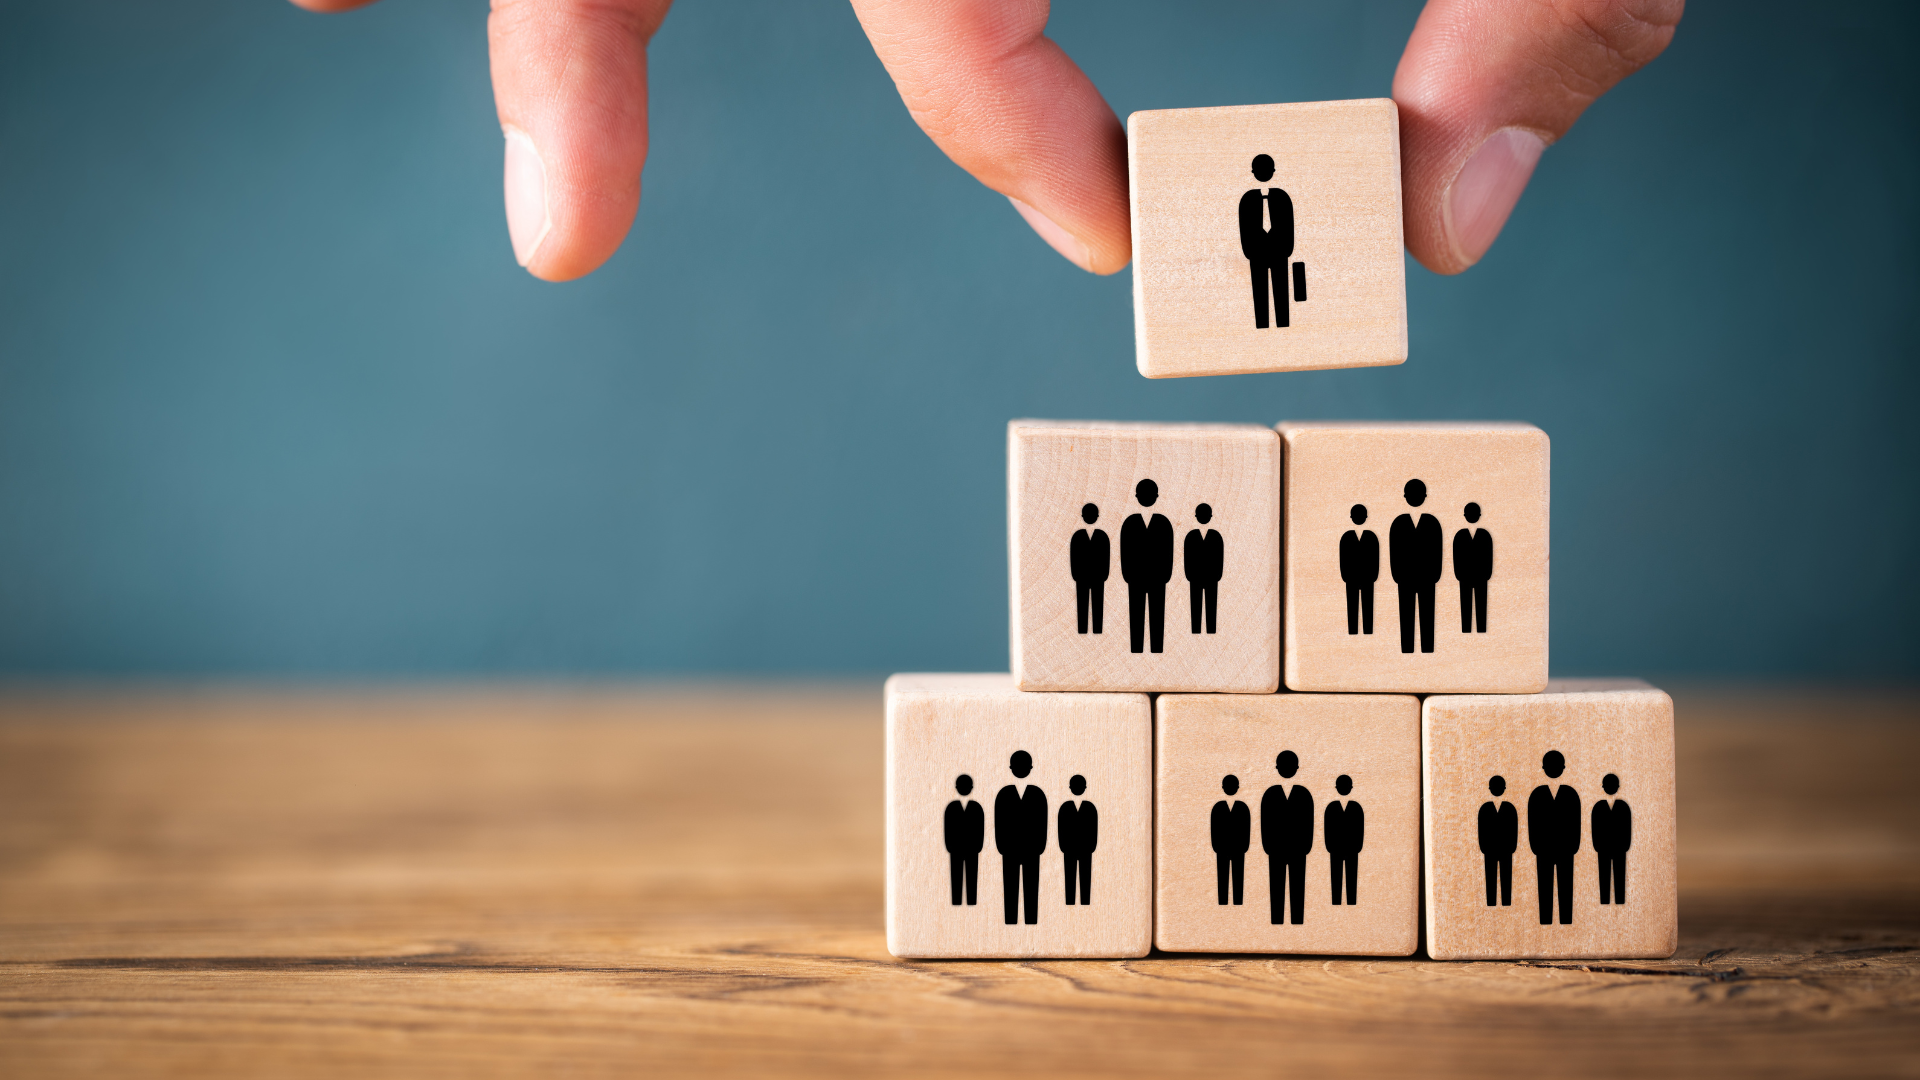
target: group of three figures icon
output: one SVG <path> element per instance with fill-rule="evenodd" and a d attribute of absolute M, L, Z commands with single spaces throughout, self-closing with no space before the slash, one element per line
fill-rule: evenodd
<path fill-rule="evenodd" d="M 1153 653 L 1163 653 L 1166 587 L 1172 577 L 1174 561 L 1174 527 L 1164 515 L 1132 513 L 1120 528 L 1120 568 L 1128 587 L 1130 648 L 1138 654 L 1148 645 Z M 1090 502 L 1082 506 L 1081 517 L 1089 528 L 1076 531 L 1070 542 L 1070 571 L 1075 583 L 1078 633 L 1102 634 L 1105 587 L 1111 568 L 1111 545 L 1106 531 L 1091 527 L 1099 520 L 1099 506 Z M 1191 633 L 1215 634 L 1217 624 L 1218 590 L 1224 567 L 1224 541 L 1217 530 L 1196 528 L 1186 534 L 1182 552 L 1185 577 L 1189 583 Z M 1135 498 L 1144 509 L 1158 502 L 1159 488 L 1152 479 L 1143 479 L 1135 486 Z M 1209 503 L 1198 504 L 1193 515 L 1200 526 L 1209 525 L 1213 512 Z"/>
<path fill-rule="evenodd" d="M 1581 797 L 1570 784 L 1560 784 L 1557 792 L 1542 783 L 1529 796 L 1527 807 L 1528 844 L 1536 860 L 1539 920 L 1542 925 L 1552 924 L 1557 896 L 1561 924 L 1573 923 L 1574 868 L 1581 841 Z M 1631 808 L 1625 799 L 1598 799 L 1591 809 L 1591 843 L 1597 858 L 1599 904 L 1626 904 L 1626 858 L 1632 842 Z M 1485 865 L 1487 906 L 1511 906 L 1512 858 L 1518 846 L 1519 817 L 1511 802 L 1489 800 L 1481 805 L 1478 817 L 1478 838 Z M 1549 751 L 1543 758 L 1542 769 L 1549 780 L 1561 777 L 1566 763 L 1561 752 Z M 1505 779 L 1497 774 L 1489 779 L 1489 792 L 1498 800 L 1506 791 Z M 1619 792 L 1620 778 L 1609 772 L 1601 783 L 1608 797 Z"/>
<path fill-rule="evenodd" d="M 1313 848 L 1314 800 L 1306 786 L 1274 784 L 1264 792 L 1260 806 L 1261 846 L 1268 860 L 1270 923 L 1279 925 L 1289 910 L 1292 924 L 1304 923 L 1306 858 Z M 1334 784 L 1340 797 L 1325 806 L 1322 836 L 1328 854 L 1332 905 L 1341 906 L 1343 894 L 1347 905 L 1357 905 L 1358 856 L 1364 845 L 1365 827 L 1364 811 L 1359 801 L 1348 799 L 1353 785 L 1350 776 L 1340 775 Z M 1222 791 L 1229 797 L 1214 803 L 1211 814 L 1211 843 L 1216 856 L 1218 905 L 1243 904 L 1244 859 L 1251 846 L 1252 817 L 1246 803 L 1231 799 L 1239 790 L 1239 778 L 1229 774 L 1222 779 Z M 1290 750 L 1276 756 L 1275 767 L 1283 781 L 1291 779 L 1300 767 L 1297 755 Z"/>
<path fill-rule="evenodd" d="M 1431 514 L 1402 513 L 1393 521 L 1389 530 L 1389 567 L 1397 587 L 1401 652 L 1413 653 L 1416 639 L 1416 611 L 1420 652 L 1434 652 L 1435 590 L 1443 569 L 1443 528 Z M 1486 529 L 1461 528 L 1452 543 L 1453 569 L 1459 588 L 1462 633 L 1487 633 L 1488 586 L 1493 570 L 1493 539 Z M 1373 633 L 1373 589 L 1379 573 L 1379 540 L 1371 530 L 1347 530 L 1339 542 L 1340 573 L 1346 588 L 1348 634 Z M 1418 508 L 1426 501 L 1427 489 L 1420 479 L 1409 480 L 1402 491 L 1409 506 Z M 1480 521 L 1481 506 L 1469 502 L 1462 513 L 1469 527 Z M 1368 509 L 1356 503 L 1349 512 L 1355 527 L 1366 524 Z"/>
<path fill-rule="evenodd" d="M 1047 846 L 1049 822 L 1047 796 L 1038 785 L 1007 784 L 994 799 L 994 844 L 1001 857 L 1005 923 L 1015 925 L 1024 900 L 1025 924 L 1037 924 L 1039 902 L 1039 861 Z M 944 820 L 945 847 L 949 854 L 952 905 L 976 905 L 978 860 L 985 843 L 986 825 L 982 805 L 966 798 L 973 790 L 973 779 L 964 773 L 956 778 L 955 788 L 961 798 L 947 803 Z M 1098 812 L 1091 800 L 1064 800 L 1057 811 L 1057 842 L 1064 864 L 1065 904 L 1091 905 L 1092 856 L 1098 845 Z M 1025 751 L 1015 751 L 1008 764 L 1015 779 L 1026 779 L 1033 767 L 1032 756 Z M 1075 798 L 1086 793 L 1085 777 L 1074 774 L 1068 784 Z"/>

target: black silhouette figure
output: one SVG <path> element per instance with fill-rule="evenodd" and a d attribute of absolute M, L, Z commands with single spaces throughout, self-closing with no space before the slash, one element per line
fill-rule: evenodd
<path fill-rule="evenodd" d="M 1323 845 L 1328 852 L 1330 869 L 1332 905 L 1341 905 L 1342 883 L 1344 874 L 1346 904 L 1350 906 L 1357 904 L 1358 857 L 1364 845 L 1365 824 L 1363 807 L 1355 800 L 1348 799 L 1344 805 L 1338 799 L 1329 801 L 1324 811 L 1323 828 Z M 1352 790 L 1352 778 L 1343 774 L 1335 780 L 1337 794 L 1344 799 Z"/>
<path fill-rule="evenodd" d="M 1478 839 L 1485 863 L 1487 906 L 1496 906 L 1496 878 L 1498 889 L 1498 905 L 1511 906 L 1512 859 L 1517 848 L 1519 825 L 1517 812 L 1511 802 L 1491 800 L 1482 804 L 1478 817 Z M 1506 785 L 1503 777 L 1496 775 L 1489 779 L 1489 791 L 1497 799 L 1505 793 Z"/>
<path fill-rule="evenodd" d="M 1477 621 L 1477 631 L 1485 634 L 1487 627 L 1488 584 L 1493 568 L 1493 539 L 1485 529 L 1471 530 L 1463 528 L 1454 537 L 1452 550 L 1455 576 L 1459 584 L 1462 633 L 1474 633 Z M 1470 524 L 1476 523 L 1482 514 L 1478 503 L 1467 503 L 1464 509 L 1465 520 Z"/>
<path fill-rule="evenodd" d="M 1110 546 L 1108 534 L 1100 529 L 1084 529 L 1075 533 L 1070 544 L 1070 570 L 1076 585 L 1076 600 L 1079 634 L 1088 634 L 1090 620 L 1092 634 L 1102 634 L 1105 584 L 1110 574 Z M 1091 527 L 1098 519 L 1098 506 L 1089 502 L 1083 506 L 1081 513 L 1084 522 Z"/>
<path fill-rule="evenodd" d="M 1088 799 L 1076 804 L 1070 799 L 1063 800 L 1058 811 L 1057 824 L 1058 844 L 1063 856 L 1065 880 L 1065 904 L 1074 906 L 1077 876 L 1079 904 L 1090 905 L 1092 857 L 1098 842 L 1098 822 L 1097 807 Z M 1076 774 L 1069 780 L 1070 792 L 1076 797 L 1083 795 L 1087 786 L 1084 777 Z"/>
<path fill-rule="evenodd" d="M 1219 532 L 1209 529 L 1203 534 L 1200 529 L 1193 529 L 1185 536 L 1183 548 L 1184 573 L 1189 582 L 1191 623 L 1191 633 L 1201 634 L 1204 614 L 1204 633 L 1211 634 L 1216 632 L 1218 585 L 1223 572 L 1224 556 L 1223 540 Z M 1196 521 L 1203 526 L 1211 522 L 1212 512 L 1210 504 L 1202 503 L 1195 508 Z"/>
<path fill-rule="evenodd" d="M 1373 633 L 1374 588 L 1379 568 L 1379 543 L 1376 534 L 1369 530 L 1350 530 L 1342 536 L 1339 547 L 1341 576 L 1346 585 L 1348 632 L 1354 634 Z M 1366 522 L 1368 514 L 1365 505 L 1355 504 L 1350 511 L 1351 520 L 1358 527 Z"/>
<path fill-rule="evenodd" d="M 1626 857 L 1632 841 L 1631 809 L 1625 799 L 1614 799 L 1610 804 L 1605 798 L 1594 801 L 1591 816 L 1591 843 L 1598 857 L 1599 903 L 1626 904 Z M 1616 795 L 1619 787 L 1619 777 L 1609 772 L 1603 779 L 1603 789 L 1608 796 Z"/>
<path fill-rule="evenodd" d="M 1231 904 L 1240 906 L 1243 902 L 1244 858 L 1250 846 L 1251 830 L 1251 815 L 1245 802 L 1221 800 L 1214 804 L 1211 815 L 1211 844 L 1216 856 L 1219 905 L 1229 904 L 1229 884 L 1231 884 Z M 1230 798 L 1238 792 L 1239 782 L 1236 776 L 1228 775 L 1222 779 L 1222 790 Z"/>
<path fill-rule="evenodd" d="M 1421 653 L 1433 653 L 1435 587 L 1441 575 L 1443 556 L 1443 532 L 1436 518 L 1426 514 L 1420 515 L 1417 524 L 1411 514 L 1400 514 L 1389 529 L 1390 571 L 1398 587 L 1399 617 L 1402 653 L 1413 653 L 1415 638 L 1415 610 L 1417 605 Z M 1422 506 L 1427 494 L 1424 482 L 1413 478 L 1404 487 L 1406 502 L 1413 507 Z"/>
<path fill-rule="evenodd" d="M 1020 900 L 1024 898 L 1026 924 L 1037 924 L 1039 885 L 1039 861 L 1047 842 L 1048 820 L 1046 795 L 1037 785 L 1028 785 L 1023 793 L 1012 783 L 999 790 L 994 803 L 994 835 L 997 850 L 1002 856 L 1005 921 L 1010 925 L 1016 923 Z M 1009 766 L 1014 777 L 1024 779 L 1031 772 L 1032 760 L 1026 751 L 1017 751 L 1010 757 Z"/>
<path fill-rule="evenodd" d="M 1556 794 L 1543 784 L 1534 789 L 1528 800 L 1527 823 L 1529 845 L 1536 858 L 1537 883 L 1540 923 L 1546 925 L 1552 922 L 1555 888 L 1557 884 L 1561 924 L 1571 924 L 1573 920 L 1574 857 L 1580 846 L 1582 824 L 1579 795 L 1571 785 L 1562 784 Z M 1564 757 L 1557 751 L 1550 751 L 1543 757 L 1542 768 L 1548 779 L 1559 778 L 1565 767 Z"/>
<path fill-rule="evenodd" d="M 984 811 L 978 802 L 965 798 L 973 790 L 973 780 L 969 775 L 963 774 L 956 779 L 955 789 L 962 798 L 949 802 L 944 813 L 944 836 L 946 849 L 949 853 L 952 903 L 956 905 L 964 904 L 976 905 L 978 856 L 984 845 L 985 831 Z"/>
<path fill-rule="evenodd" d="M 1174 558 L 1173 530 L 1168 518 L 1154 513 L 1149 521 L 1134 513 L 1123 524 L 1120 534 L 1120 558 L 1122 574 L 1128 585 L 1131 652 L 1143 652 L 1143 639 L 1149 637 L 1153 654 L 1163 652 L 1166 586 L 1171 577 Z M 1135 496 L 1142 507 L 1152 507 L 1158 497 L 1158 487 L 1151 479 L 1143 479 L 1136 485 Z"/>
<path fill-rule="evenodd" d="M 1306 787 L 1296 784 L 1289 793 L 1278 783 L 1268 788 L 1262 797 L 1260 817 L 1262 846 L 1268 857 L 1270 896 L 1270 922 L 1275 925 L 1282 923 L 1283 897 L 1290 899 L 1292 924 L 1301 925 L 1304 914 L 1304 874 L 1307 854 L 1312 850 L 1314 825 L 1313 798 Z M 1297 755 L 1285 750 L 1276 757 L 1276 770 L 1283 779 L 1292 779 L 1298 767 Z"/>
<path fill-rule="evenodd" d="M 1275 327 L 1289 327 L 1288 270 L 1295 243 L 1293 205 L 1289 194 L 1280 188 L 1254 189 L 1245 192 L 1239 202 L 1238 213 L 1242 250 L 1251 267 L 1256 329 L 1268 327 L 1268 299 L 1271 292 Z M 1291 268 L 1293 299 L 1301 303 L 1307 299 L 1305 265 L 1296 261 Z M 1274 161 L 1263 153 L 1252 160 L 1252 171 L 1256 180 L 1265 184 L 1274 175 Z"/>

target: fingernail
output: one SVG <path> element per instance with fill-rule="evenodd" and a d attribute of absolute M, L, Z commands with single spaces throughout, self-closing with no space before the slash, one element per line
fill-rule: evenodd
<path fill-rule="evenodd" d="M 1444 204 L 1448 237 L 1459 257 L 1469 265 L 1479 260 L 1493 244 L 1525 188 L 1546 144 L 1538 135 L 1524 129 L 1510 128 L 1495 132 L 1485 140 L 1456 175 Z"/>
<path fill-rule="evenodd" d="M 1009 200 L 1022 217 L 1037 234 L 1059 253 L 1081 269 L 1091 271 L 1091 257 L 1088 248 L 1067 231 L 1032 207 L 1018 199 L 1009 196 Z"/>
<path fill-rule="evenodd" d="M 547 204 L 547 180 L 544 165 L 532 140 L 523 130 L 509 126 L 504 128 L 506 144 L 504 194 L 510 238 L 518 264 L 524 268 L 530 263 L 553 226 Z"/>

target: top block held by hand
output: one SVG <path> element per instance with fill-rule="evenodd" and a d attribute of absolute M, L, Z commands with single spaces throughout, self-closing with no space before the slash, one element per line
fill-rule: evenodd
<path fill-rule="evenodd" d="M 1407 359 L 1407 339 L 1398 112 L 1390 99 L 1135 112 L 1127 121 L 1137 363 L 1142 375 L 1155 378 L 1388 365 Z"/>

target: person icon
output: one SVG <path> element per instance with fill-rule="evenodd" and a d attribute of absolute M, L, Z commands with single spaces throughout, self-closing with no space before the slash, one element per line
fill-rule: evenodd
<path fill-rule="evenodd" d="M 1241 801 L 1220 800 L 1214 804 L 1211 814 L 1211 846 L 1216 855 L 1218 904 L 1227 905 L 1231 893 L 1231 904 L 1243 904 L 1244 858 L 1250 845 L 1251 831 L 1251 816 L 1247 805 Z M 1237 776 L 1227 774 L 1222 781 L 1222 791 L 1231 800 L 1240 788 Z"/>
<path fill-rule="evenodd" d="M 1339 798 L 1328 802 L 1323 816 L 1323 843 L 1329 858 L 1332 904 L 1337 907 L 1341 904 L 1342 884 L 1344 876 L 1346 905 L 1357 905 L 1358 856 L 1364 846 L 1365 824 L 1363 807 L 1357 800 L 1347 799 L 1343 806 Z M 1342 774 L 1335 781 L 1336 793 L 1344 799 L 1351 793 L 1353 782 L 1350 776 Z"/>
<path fill-rule="evenodd" d="M 1016 923 L 1021 902 L 1024 898 L 1026 925 L 1037 924 L 1039 887 L 1039 861 L 1046 847 L 1048 825 L 1047 802 L 1044 792 L 1036 785 L 1027 785 L 1023 793 L 1016 784 L 1008 784 L 997 793 L 994 806 L 994 832 L 996 848 L 1002 857 L 1005 921 L 1009 926 Z M 1009 760 L 1009 768 L 1016 779 L 1025 779 L 1032 770 L 1032 758 L 1026 751 L 1016 751 Z"/>
<path fill-rule="evenodd" d="M 1262 847 L 1268 856 L 1270 913 L 1270 923 L 1277 925 L 1283 921 L 1283 899 L 1290 900 L 1291 923 L 1301 925 L 1304 915 L 1304 873 L 1307 855 L 1312 849 L 1314 825 L 1313 798 L 1306 786 L 1295 784 L 1290 793 L 1276 783 L 1263 793 L 1260 816 Z M 1283 751 L 1276 758 L 1276 770 L 1283 779 L 1291 779 L 1298 770 L 1298 757 L 1291 751 Z"/>
<path fill-rule="evenodd" d="M 1289 327 L 1288 270 L 1295 243 L 1294 214 L 1291 196 L 1281 188 L 1254 188 L 1243 193 L 1237 206 L 1242 253 L 1249 260 L 1252 279 L 1256 329 L 1268 328 L 1268 295 L 1272 295 L 1274 327 Z M 1263 185 L 1274 177 L 1274 160 L 1266 153 L 1255 156 L 1250 167 L 1254 178 Z M 1292 262 L 1293 300 L 1306 301 L 1305 264 Z"/>
<path fill-rule="evenodd" d="M 1096 634 L 1102 633 L 1105 585 L 1110 573 L 1110 546 L 1108 534 L 1101 529 L 1083 529 L 1076 532 L 1070 541 L 1070 570 L 1075 583 L 1078 632 Z M 1099 509 L 1096 504 L 1089 502 L 1082 507 L 1081 514 L 1084 523 L 1091 527 L 1099 518 Z"/>
<path fill-rule="evenodd" d="M 1571 785 L 1562 784 L 1556 793 L 1544 783 L 1534 789 L 1528 800 L 1527 826 L 1530 850 L 1535 854 L 1540 924 L 1552 924 L 1556 885 L 1561 924 L 1571 924 L 1573 920 L 1574 858 L 1579 848 L 1582 827 L 1579 795 Z M 1543 757 L 1542 770 L 1549 779 L 1561 777 L 1565 767 L 1564 756 L 1550 749 Z"/>
<path fill-rule="evenodd" d="M 1478 838 L 1485 865 L 1487 906 L 1496 906 L 1496 883 L 1499 906 L 1511 906 L 1512 859 L 1517 848 L 1519 825 L 1517 812 L 1512 803 L 1503 800 L 1497 803 L 1491 800 L 1482 804 L 1478 817 Z M 1497 800 L 1504 794 L 1507 784 L 1502 776 L 1496 775 L 1489 778 L 1489 791 Z"/>
<path fill-rule="evenodd" d="M 1459 584 L 1462 633 L 1474 633 L 1477 621 L 1477 632 L 1485 633 L 1487 629 L 1487 589 L 1493 566 L 1493 539 L 1486 529 L 1471 530 L 1464 528 L 1455 533 L 1452 548 L 1454 574 Z M 1479 521 L 1482 508 L 1476 503 L 1469 502 L 1462 513 L 1469 525 Z"/>
<path fill-rule="evenodd" d="M 1204 633 L 1211 634 L 1216 632 L 1218 585 L 1223 572 L 1224 558 L 1223 540 L 1219 532 L 1209 529 L 1204 534 L 1197 527 L 1186 535 L 1183 546 L 1184 573 L 1189 582 L 1191 625 L 1192 634 L 1201 634 L 1204 614 Z M 1204 527 L 1212 520 L 1212 509 L 1208 503 L 1200 503 L 1195 510 L 1195 519 Z"/>
<path fill-rule="evenodd" d="M 1374 588 L 1379 568 L 1379 540 L 1371 530 L 1349 530 L 1340 538 L 1339 561 L 1341 577 L 1346 586 L 1348 631 L 1350 635 L 1373 632 Z M 1350 510 L 1350 518 L 1355 526 L 1365 525 L 1368 515 L 1367 507 L 1356 503 Z"/>
<path fill-rule="evenodd" d="M 1394 520 L 1389 531 L 1389 553 L 1391 574 L 1398 586 L 1399 616 L 1402 653 L 1414 652 L 1416 606 L 1418 610 L 1420 652 L 1433 653 L 1435 587 L 1441 575 L 1443 555 L 1443 532 L 1436 518 L 1422 513 L 1416 523 L 1412 515 L 1403 513 Z M 1412 479 L 1404 487 L 1404 496 L 1409 506 L 1417 508 L 1425 502 L 1427 491 L 1423 481 Z"/>
<path fill-rule="evenodd" d="M 963 773 L 955 780 L 955 788 L 961 798 L 948 802 L 944 816 L 944 841 L 949 855 L 952 905 L 964 904 L 971 906 L 977 903 L 977 884 L 978 856 L 984 844 L 985 830 L 984 812 L 979 803 L 965 798 L 973 791 L 973 779 Z"/>
<path fill-rule="evenodd" d="M 1097 807 L 1089 800 L 1083 800 L 1076 805 L 1072 799 L 1062 801 L 1057 816 L 1057 841 L 1063 858 L 1065 881 L 1065 903 L 1069 906 L 1075 905 L 1076 883 L 1077 876 L 1079 904 L 1090 905 L 1092 857 L 1098 843 L 1098 822 Z M 1087 785 L 1084 777 L 1076 773 L 1069 781 L 1070 792 L 1076 797 L 1083 795 Z"/>
<path fill-rule="evenodd" d="M 1131 651 L 1139 654 L 1149 638 L 1152 653 L 1163 653 L 1166 586 L 1171 577 L 1173 566 L 1173 530 L 1169 519 L 1157 513 L 1147 520 L 1137 513 L 1126 518 L 1120 533 L 1120 558 L 1122 574 L 1128 584 L 1130 641 Z M 1158 487 L 1151 479 L 1143 479 L 1136 485 L 1135 496 L 1142 507 L 1152 507 L 1158 498 Z"/>
<path fill-rule="evenodd" d="M 1625 799 L 1595 800 L 1591 813 L 1591 842 L 1598 858 L 1599 900 L 1601 905 L 1626 903 L 1626 858 L 1632 842 L 1631 809 Z M 1602 782 L 1604 793 L 1609 796 L 1617 795 L 1620 783 L 1618 776 L 1608 772 Z"/>

